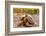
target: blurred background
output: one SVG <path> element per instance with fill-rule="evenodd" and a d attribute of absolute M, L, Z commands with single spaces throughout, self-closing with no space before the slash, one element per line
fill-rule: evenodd
<path fill-rule="evenodd" d="M 31 28 L 31 26 L 34 27 L 39 26 L 39 9 L 37 8 L 38 9 L 34 8 L 13 8 L 13 27 L 17 27 L 18 25 L 22 25 L 23 28 L 23 25 L 28 27 L 30 26 Z M 22 18 L 24 19 L 21 21 L 20 21 Z M 26 15 L 27 17 L 28 18 L 25 17 Z M 24 17 L 25 18 L 23 18 L 23 17 Z M 27 22 L 27 20 L 28 20 L 28 21 Z M 25 21 L 26 21 L 26 22 L 25 23 Z M 23 24 L 23 22 L 24 22 L 24 23 Z M 27 26 L 27 25 L 28 25 L 29 26 Z"/>

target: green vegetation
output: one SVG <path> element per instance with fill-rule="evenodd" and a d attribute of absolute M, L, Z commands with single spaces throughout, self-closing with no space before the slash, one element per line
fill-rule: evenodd
<path fill-rule="evenodd" d="M 33 15 L 34 14 L 38 14 L 39 13 L 39 9 L 31 8 L 14 8 L 13 11 L 15 13 L 24 13 Z"/>

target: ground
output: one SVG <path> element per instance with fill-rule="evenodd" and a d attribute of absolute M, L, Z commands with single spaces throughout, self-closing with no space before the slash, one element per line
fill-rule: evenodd
<path fill-rule="evenodd" d="M 30 21 L 32 17 L 33 22 L 32 20 L 33 23 L 34 21 L 34 25 L 32 27 L 40 26 L 39 25 L 39 15 L 38 14 L 36 15 L 32 15 L 27 17 L 30 22 L 32 21 Z M 18 26 L 21 21 L 19 20 L 23 17 L 19 16 L 15 16 L 14 14 L 13 19 L 13 24 L 14 28 L 17 27 L 19 27 L 19 26 Z M 24 27 L 25 26 L 21 26 L 20 27 Z M 31 28 L 31 25 L 27 25 L 30 26 Z M 28 23 L 27 22 L 27 24 L 28 24 Z"/>

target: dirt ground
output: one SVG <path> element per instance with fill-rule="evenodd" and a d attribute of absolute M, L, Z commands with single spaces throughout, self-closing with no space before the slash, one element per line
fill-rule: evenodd
<path fill-rule="evenodd" d="M 20 23 L 23 24 L 22 22 L 24 21 L 21 21 L 22 18 L 21 16 L 15 16 L 15 15 L 13 16 L 13 26 L 14 28 L 17 28 L 17 27 L 36 27 L 39 26 L 39 15 L 31 15 L 31 16 L 27 16 L 26 18 L 27 18 L 28 21 L 26 23 L 27 26 L 23 26 L 23 25 L 18 26 Z M 31 23 L 30 25 L 29 23 Z M 25 20 L 25 18 L 24 19 Z M 28 22 L 29 21 L 29 23 Z M 32 22 L 33 22 L 33 23 Z M 25 24 L 24 24 L 25 25 Z M 32 25 L 33 24 L 33 25 Z"/>

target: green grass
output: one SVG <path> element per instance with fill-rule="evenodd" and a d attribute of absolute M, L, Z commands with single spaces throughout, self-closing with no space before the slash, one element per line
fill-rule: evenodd
<path fill-rule="evenodd" d="M 14 8 L 13 11 L 15 13 L 24 13 L 32 15 L 35 14 L 39 14 L 39 9 L 33 8 Z"/>

